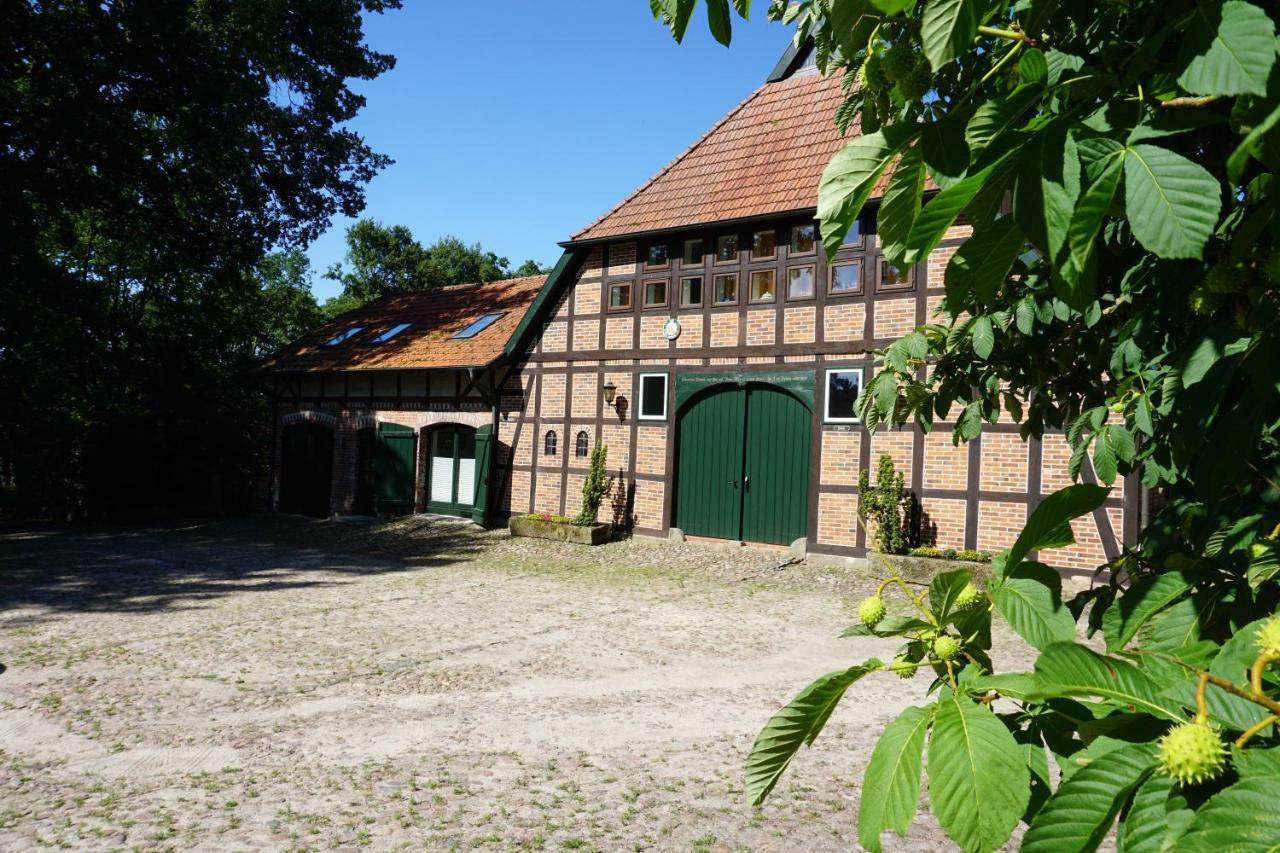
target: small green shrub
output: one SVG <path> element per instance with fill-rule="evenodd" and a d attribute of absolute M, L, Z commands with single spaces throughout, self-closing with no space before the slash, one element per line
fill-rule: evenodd
<path fill-rule="evenodd" d="M 912 549 L 907 553 L 911 556 L 929 558 L 941 558 L 942 552 L 934 546 L 920 546 Z"/>
<path fill-rule="evenodd" d="M 991 561 L 991 556 L 988 552 L 969 549 L 964 549 L 957 552 L 955 559 L 963 561 L 972 562 L 987 563 Z"/>
<path fill-rule="evenodd" d="M 589 471 L 582 488 L 583 501 L 581 509 L 574 523 L 585 526 L 595 523 L 601 502 L 612 486 L 612 478 L 605 475 L 608 450 L 607 444 L 599 443 L 594 448 L 591 455 Z"/>
<path fill-rule="evenodd" d="M 871 486 L 869 473 L 865 468 L 860 472 L 858 485 L 859 495 L 857 514 L 866 526 L 869 518 L 874 521 L 874 548 L 882 553 L 901 554 L 906 552 L 906 539 L 903 522 L 904 487 L 902 474 L 896 472 L 891 455 L 884 454 L 879 457 L 876 486 Z"/>

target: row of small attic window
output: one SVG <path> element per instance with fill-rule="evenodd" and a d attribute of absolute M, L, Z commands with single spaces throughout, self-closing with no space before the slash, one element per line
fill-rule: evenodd
<path fill-rule="evenodd" d="M 505 315 L 505 312 L 495 312 L 480 317 L 450 337 L 452 341 L 472 338 L 493 324 Z M 364 326 L 352 326 L 327 340 L 325 346 L 337 346 L 364 330 Z M 386 330 L 373 339 L 370 343 L 379 344 L 384 343 L 410 327 L 411 323 L 400 323 Z"/>

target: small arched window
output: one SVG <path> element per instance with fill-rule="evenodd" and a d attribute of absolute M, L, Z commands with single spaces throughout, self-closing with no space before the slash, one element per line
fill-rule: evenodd
<path fill-rule="evenodd" d="M 575 453 L 577 457 L 584 457 L 588 456 L 589 450 L 589 439 L 586 431 L 581 431 L 576 435 L 575 448 Z"/>
<path fill-rule="evenodd" d="M 544 455 L 549 456 L 555 456 L 557 451 L 557 436 L 555 430 L 551 430 L 546 433 L 544 440 Z"/>

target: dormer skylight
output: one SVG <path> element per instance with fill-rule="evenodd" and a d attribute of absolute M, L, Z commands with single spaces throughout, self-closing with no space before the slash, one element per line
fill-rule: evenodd
<path fill-rule="evenodd" d="M 410 323 L 400 323 L 388 329 L 377 336 L 373 339 L 373 343 L 377 344 L 384 343 L 402 332 L 410 326 Z"/>
<path fill-rule="evenodd" d="M 326 342 L 325 346 L 335 346 L 349 339 L 363 330 L 363 326 L 353 326 L 337 334 Z"/>
<path fill-rule="evenodd" d="M 493 324 L 504 316 L 505 312 L 488 313 L 477 319 L 452 336 L 452 339 L 467 339 L 475 336 Z"/>

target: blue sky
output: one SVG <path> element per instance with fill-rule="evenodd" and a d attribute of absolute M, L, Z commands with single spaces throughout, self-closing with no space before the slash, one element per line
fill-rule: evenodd
<path fill-rule="evenodd" d="M 646 0 L 502 0 L 448 7 L 441 3 L 409 0 L 403 9 L 367 19 L 366 32 L 370 46 L 397 56 L 397 67 L 377 80 L 356 86 L 369 103 L 350 126 L 396 162 L 368 185 L 365 215 L 388 224 L 406 224 L 424 245 L 447 233 L 507 256 L 515 266 L 528 257 L 547 265 L 560 256 L 558 242 L 603 213 L 669 161 L 761 83 L 790 41 L 790 29 L 766 20 L 761 2 L 748 23 L 735 19 L 733 47 L 726 49 L 709 38 L 701 8 L 681 46 L 652 17 Z M 351 220 L 339 218 L 309 249 L 319 299 L 336 294 L 337 286 L 319 275 L 344 254 L 343 235 Z"/>

